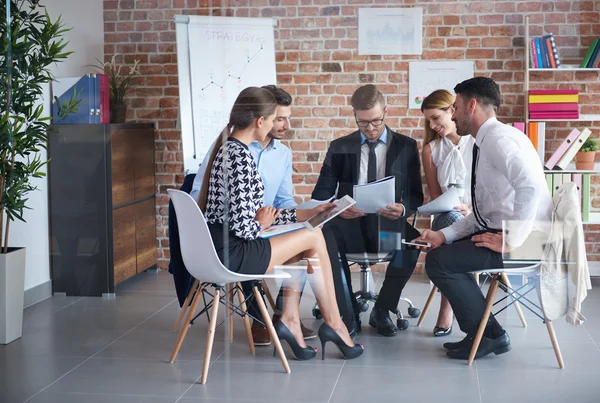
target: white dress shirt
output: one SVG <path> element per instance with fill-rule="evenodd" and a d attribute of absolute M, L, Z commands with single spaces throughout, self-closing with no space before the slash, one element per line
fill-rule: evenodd
<path fill-rule="evenodd" d="M 552 200 L 546 184 L 542 165 L 538 155 L 531 142 L 522 132 L 515 128 L 501 123 L 494 118 L 490 118 L 480 128 L 476 135 L 476 144 L 479 148 L 479 160 L 476 169 L 476 178 L 475 199 L 480 213 L 489 228 L 502 230 L 503 219 L 521 222 L 520 230 L 510 231 L 505 238 L 506 243 L 512 247 L 520 246 L 533 230 L 543 230 L 544 226 L 539 224 L 550 220 L 552 205 Z M 470 214 L 464 219 L 441 230 L 445 236 L 447 244 L 477 232 L 485 229 L 477 223 L 475 214 Z"/>
<path fill-rule="evenodd" d="M 390 138 L 386 127 L 383 132 L 377 141 L 377 145 L 375 147 L 375 152 L 377 159 L 377 175 L 376 179 L 378 180 L 385 177 L 386 159 Z M 368 141 L 365 135 L 361 131 L 361 152 L 359 172 L 358 181 L 358 185 L 366 184 L 368 180 L 369 145 L 367 143 Z"/>

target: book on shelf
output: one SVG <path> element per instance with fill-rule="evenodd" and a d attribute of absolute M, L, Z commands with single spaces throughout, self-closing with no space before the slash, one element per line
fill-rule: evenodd
<path fill-rule="evenodd" d="M 551 33 L 540 37 L 531 39 L 529 46 L 530 59 L 531 59 L 530 67 L 535 68 L 560 68 L 560 61 L 553 34 Z"/>
<path fill-rule="evenodd" d="M 590 220 L 591 202 L 590 198 L 591 194 L 591 188 L 590 175 L 582 175 L 582 221 L 587 222 Z"/>
<path fill-rule="evenodd" d="M 543 37 L 546 41 L 548 47 L 550 51 L 550 59 L 552 66 L 550 67 L 555 68 L 559 68 L 561 67 L 559 54 L 556 46 L 554 37 L 553 33 L 549 33 L 549 34 Z"/>
<path fill-rule="evenodd" d="M 536 104 L 559 103 L 578 103 L 579 99 L 578 98 L 578 94 L 533 94 L 529 93 L 528 100 L 530 104 Z"/>
<path fill-rule="evenodd" d="M 546 170 L 552 170 L 557 163 L 564 154 L 568 149 L 572 143 L 576 140 L 580 133 L 579 129 L 573 129 L 548 160 L 545 165 Z"/>
<path fill-rule="evenodd" d="M 529 111 L 532 112 L 578 112 L 578 107 L 579 107 L 578 103 L 529 103 Z"/>
<path fill-rule="evenodd" d="M 547 182 L 548 189 L 551 195 L 553 195 L 553 181 L 554 175 L 552 174 L 545 174 L 546 184 Z"/>
<path fill-rule="evenodd" d="M 530 95 L 575 95 L 579 94 L 579 90 L 575 89 L 555 89 L 545 90 L 547 89 L 539 90 L 534 90 L 532 89 L 528 91 Z"/>
<path fill-rule="evenodd" d="M 575 141 L 570 145 L 568 149 L 563 155 L 558 162 L 554 168 L 563 170 L 567 169 L 568 164 L 572 161 L 576 154 L 581 148 L 591 133 L 590 129 L 586 128 L 581 131 L 581 132 Z"/>
<path fill-rule="evenodd" d="M 579 67 L 582 68 L 592 67 L 591 64 L 593 61 L 598 52 L 598 50 L 600 47 L 600 39 L 596 38 L 598 39 L 594 39 L 584 57 Z"/>
<path fill-rule="evenodd" d="M 579 112 L 530 112 L 530 119 L 542 120 L 549 119 L 579 119 L 580 117 Z"/>
<path fill-rule="evenodd" d="M 525 129 L 525 123 L 523 122 L 516 122 L 512 125 L 519 130 L 524 133 L 526 132 Z"/>

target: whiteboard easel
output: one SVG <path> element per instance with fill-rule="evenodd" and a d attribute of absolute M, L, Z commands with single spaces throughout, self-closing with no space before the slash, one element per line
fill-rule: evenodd
<path fill-rule="evenodd" d="M 276 83 L 275 51 L 274 40 L 274 20 L 269 18 L 246 18 L 175 15 L 177 47 L 180 106 L 178 126 L 181 128 L 184 163 L 184 171 L 196 172 L 200 163 L 211 145 L 228 122 L 231 108 L 240 91 L 249 86 L 259 86 Z"/>

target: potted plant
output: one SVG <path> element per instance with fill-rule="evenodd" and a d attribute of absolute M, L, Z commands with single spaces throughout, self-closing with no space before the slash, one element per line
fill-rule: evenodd
<path fill-rule="evenodd" d="M 0 344 L 5 344 L 21 337 L 24 294 L 25 248 L 9 248 L 10 223 L 15 220 L 25 221 L 23 215 L 28 206 L 27 194 L 37 188 L 31 184 L 31 178 L 42 178 L 45 174 L 42 169 L 46 163 L 38 153 L 42 148 L 46 148 L 50 118 L 42 118 L 43 106 L 39 104 L 44 88 L 54 79 L 48 67 L 64 60 L 71 53 L 64 50 L 68 43 L 62 37 L 66 31 L 60 17 L 53 21 L 38 0 L 11 0 L 0 5 L 0 170 L 0 285 Z M 74 95 L 70 101 L 63 103 L 62 114 L 75 110 L 77 102 Z"/>
<path fill-rule="evenodd" d="M 127 96 L 136 82 L 140 75 L 138 66 L 140 60 L 135 60 L 133 66 L 125 67 L 122 65 L 117 66 L 116 59 L 118 54 L 114 54 L 110 62 L 103 63 L 97 59 L 99 65 L 92 66 L 108 76 L 109 84 L 109 110 L 111 123 L 125 123 L 127 112 Z"/>
<path fill-rule="evenodd" d="M 598 140 L 588 137 L 576 155 L 576 170 L 595 170 L 595 155 L 599 148 Z"/>

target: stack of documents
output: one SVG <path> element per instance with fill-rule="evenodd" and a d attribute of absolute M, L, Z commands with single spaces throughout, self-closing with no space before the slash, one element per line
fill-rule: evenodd
<path fill-rule="evenodd" d="M 355 208 L 365 213 L 370 214 L 376 213 L 387 206 L 395 203 L 395 176 L 389 176 L 382 179 L 362 185 L 354 185 L 353 199 L 356 200 Z"/>

